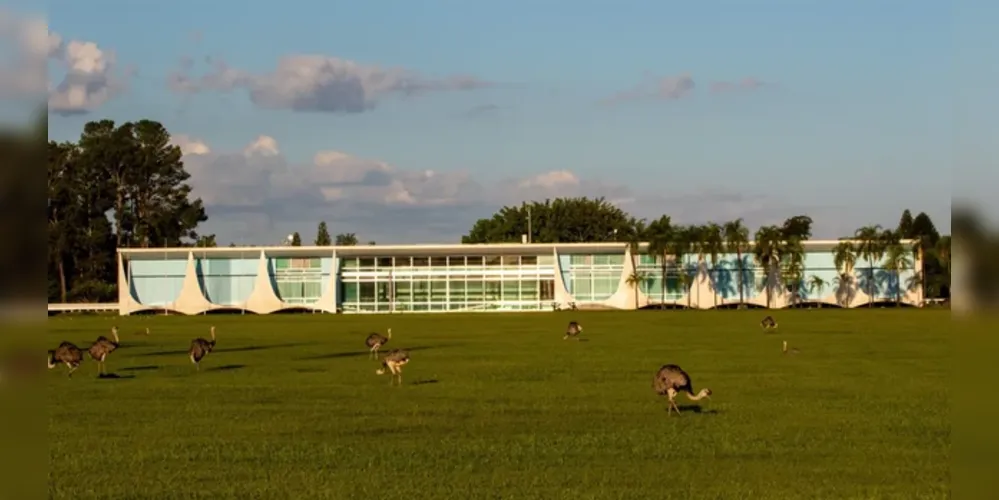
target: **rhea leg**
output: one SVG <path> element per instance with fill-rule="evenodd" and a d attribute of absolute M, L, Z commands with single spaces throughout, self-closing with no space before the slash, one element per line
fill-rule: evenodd
<path fill-rule="evenodd" d="M 79 367 L 79 364 L 70 364 L 66 363 L 69 368 L 67 375 L 69 377 L 71 377 L 73 372 Z"/>
<path fill-rule="evenodd" d="M 669 415 L 675 409 L 679 416 L 680 411 L 675 402 L 675 398 L 677 394 L 677 391 L 671 388 L 667 390 L 669 400 L 668 413 Z"/>

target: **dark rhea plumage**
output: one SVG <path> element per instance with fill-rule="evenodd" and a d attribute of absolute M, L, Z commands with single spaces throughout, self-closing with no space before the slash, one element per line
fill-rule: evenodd
<path fill-rule="evenodd" d="M 768 315 L 760 323 L 762 328 L 766 330 L 769 329 L 776 329 L 778 325 L 776 321 L 773 317 Z"/>
<path fill-rule="evenodd" d="M 573 337 L 578 339 L 578 336 L 583 330 L 582 326 L 576 321 L 573 321 L 568 324 L 563 340 Z"/>
<path fill-rule="evenodd" d="M 48 357 L 47 364 L 50 369 L 55 367 L 60 363 L 64 364 L 69 368 L 68 377 L 79 367 L 83 360 L 83 351 L 73 343 L 64 340 L 56 349 L 48 351 Z"/>
<path fill-rule="evenodd" d="M 98 363 L 98 369 L 100 373 L 104 373 L 105 368 L 104 363 L 108 355 L 116 350 L 120 347 L 118 332 L 117 327 L 112 327 L 111 331 L 114 341 L 102 335 L 98 337 L 96 341 L 92 343 L 88 350 L 90 357 Z"/>
<path fill-rule="evenodd" d="M 387 337 L 377 333 L 372 333 L 366 338 L 365 343 L 369 350 L 372 357 L 377 357 L 379 349 L 390 341 L 392 334 L 391 327 L 387 331 Z"/>
<path fill-rule="evenodd" d="M 200 369 L 200 361 L 211 352 L 216 345 L 216 330 L 215 326 L 212 326 L 210 331 L 211 337 L 211 341 L 200 337 L 192 340 L 188 353 L 191 360 L 196 366 L 199 371 Z"/>
<path fill-rule="evenodd" d="M 673 364 L 665 364 L 656 373 L 653 382 L 653 388 L 657 394 L 668 396 L 669 400 L 669 411 L 676 410 L 678 414 L 680 411 L 675 402 L 675 398 L 677 394 L 682 393 L 686 394 L 687 398 L 694 401 L 707 397 L 710 398 L 712 393 L 710 389 L 705 388 L 695 395 L 693 391 L 693 385 L 690 377 L 680 366 Z"/>

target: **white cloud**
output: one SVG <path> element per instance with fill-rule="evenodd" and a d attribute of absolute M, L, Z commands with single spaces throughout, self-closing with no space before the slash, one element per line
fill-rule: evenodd
<path fill-rule="evenodd" d="M 175 92 L 188 93 L 211 91 L 225 92 L 240 89 L 248 91 L 252 102 L 262 108 L 334 113 L 360 113 L 374 108 L 379 100 L 390 95 L 408 96 L 435 91 L 471 90 L 486 87 L 489 83 L 471 76 L 454 76 L 438 79 L 426 78 L 412 71 L 400 68 L 388 68 L 335 57 L 319 55 L 288 55 L 279 59 L 273 71 L 259 74 L 233 68 L 223 61 L 206 59 L 211 68 L 207 73 L 199 77 L 192 76 L 193 61 L 185 59 L 178 70 L 169 76 L 168 84 Z"/>
<path fill-rule="evenodd" d="M 100 47 L 95 42 L 76 40 L 65 40 L 57 33 L 51 32 L 46 21 L 39 17 L 24 16 L 0 9 L 0 40 L 12 41 L 15 51 L 12 60 L 0 69 L 0 96 L 21 98 L 40 95 L 47 90 L 49 111 L 60 114 L 73 114 L 86 113 L 102 105 L 123 91 L 130 73 L 121 78 L 115 75 L 116 58 L 114 53 Z M 60 83 L 53 85 L 48 79 L 47 64 L 48 60 L 56 60 L 65 70 L 65 75 Z"/>
<path fill-rule="evenodd" d="M 655 98 L 671 100 L 679 99 L 687 96 L 695 90 L 695 82 L 690 74 L 684 73 L 678 75 L 663 77 L 647 77 L 644 82 L 630 89 L 622 91 L 602 100 L 601 104 L 616 104 L 627 101 Z"/>
<path fill-rule="evenodd" d="M 769 197 L 685 187 L 681 194 L 636 191 L 622 184 L 587 179 L 568 169 L 553 170 L 530 176 L 487 183 L 478 181 L 467 171 L 404 170 L 382 161 L 356 157 L 343 151 L 327 150 L 316 152 L 311 162 L 291 163 L 282 156 L 279 142 L 265 134 L 251 141 L 245 149 L 227 153 L 213 151 L 206 142 L 178 134 L 173 141 L 183 149 L 195 196 L 203 198 L 210 216 L 204 230 L 218 234 L 221 240 L 264 244 L 297 230 L 307 239 L 319 221 L 327 221 L 333 232 L 356 232 L 364 239 L 373 239 L 384 243 L 457 241 L 478 218 L 487 217 L 503 206 L 523 201 L 576 196 L 603 197 L 635 215 L 652 218 L 666 213 L 682 224 L 745 218 L 749 225 L 781 222 L 788 216 L 806 212 L 820 223 L 822 210 L 803 209 Z"/>

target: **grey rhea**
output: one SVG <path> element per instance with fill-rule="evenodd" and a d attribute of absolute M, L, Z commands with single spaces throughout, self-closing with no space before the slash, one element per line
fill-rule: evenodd
<path fill-rule="evenodd" d="M 192 340 L 188 353 L 191 360 L 196 366 L 196 367 L 200 372 L 200 363 L 203 358 L 212 352 L 216 344 L 216 330 L 215 326 L 211 326 L 210 333 L 211 337 L 210 341 L 200 337 Z"/>
<path fill-rule="evenodd" d="M 408 352 L 400 349 L 395 349 L 386 354 L 382 361 L 382 368 L 377 369 L 375 374 L 382 375 L 387 371 L 391 373 L 390 385 L 392 385 L 397 381 L 400 386 L 402 383 L 402 366 L 408 363 L 410 359 Z"/>
<path fill-rule="evenodd" d="M 99 375 L 106 374 L 106 368 L 105 362 L 108 355 L 120 347 L 117 327 L 115 326 L 110 330 L 114 339 L 113 341 L 102 335 L 98 337 L 96 341 L 88 348 L 88 352 L 91 358 L 97 362 Z"/>
<path fill-rule="evenodd" d="M 576 321 L 573 321 L 568 324 L 563 340 L 565 340 L 571 337 L 579 341 L 579 335 L 583 330 L 582 326 Z"/>
<path fill-rule="evenodd" d="M 694 395 L 691 379 L 685 371 L 675 364 L 665 364 L 656 372 L 653 383 L 653 388 L 658 395 L 667 395 L 669 399 L 668 414 L 675 410 L 679 415 L 680 411 L 675 402 L 676 395 L 680 393 L 685 393 L 690 400 L 695 401 L 705 398 L 710 398 L 712 391 L 706 388 Z"/>
<path fill-rule="evenodd" d="M 778 325 L 777 321 L 773 317 L 768 315 L 761 321 L 760 325 L 764 330 L 777 329 Z"/>
<path fill-rule="evenodd" d="M 377 333 L 372 333 L 367 337 L 365 342 L 367 347 L 369 348 L 370 356 L 371 358 L 378 359 L 378 350 L 391 340 L 392 332 L 391 328 L 387 328 L 387 337 Z"/>
<path fill-rule="evenodd" d="M 69 370 L 67 374 L 70 378 L 74 370 L 78 369 L 83 360 L 83 351 L 75 345 L 67 341 L 63 341 L 56 349 L 48 351 L 48 356 L 47 365 L 49 369 L 53 368 L 60 363 L 65 364 Z"/>

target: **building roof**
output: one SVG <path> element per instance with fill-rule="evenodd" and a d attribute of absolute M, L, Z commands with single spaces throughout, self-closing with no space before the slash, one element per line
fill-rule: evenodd
<path fill-rule="evenodd" d="M 270 256 L 281 257 L 312 257 L 330 255 L 335 251 L 338 256 L 348 257 L 355 256 L 375 257 L 382 256 L 484 255 L 545 254 L 551 253 L 556 249 L 562 253 L 623 253 L 629 244 L 622 242 L 606 242 L 604 243 L 539 243 L 529 244 L 513 243 L 491 244 L 435 244 L 389 245 L 327 246 L 300 246 L 220 247 L 118 248 L 118 252 L 127 258 L 161 258 L 173 256 L 186 256 L 188 252 L 218 258 L 256 257 L 262 251 Z M 803 243 L 807 251 L 828 251 L 840 243 L 840 240 L 811 240 Z M 906 244 L 915 244 L 919 240 L 901 240 Z M 649 243 L 642 243 L 641 247 L 646 249 Z"/>

